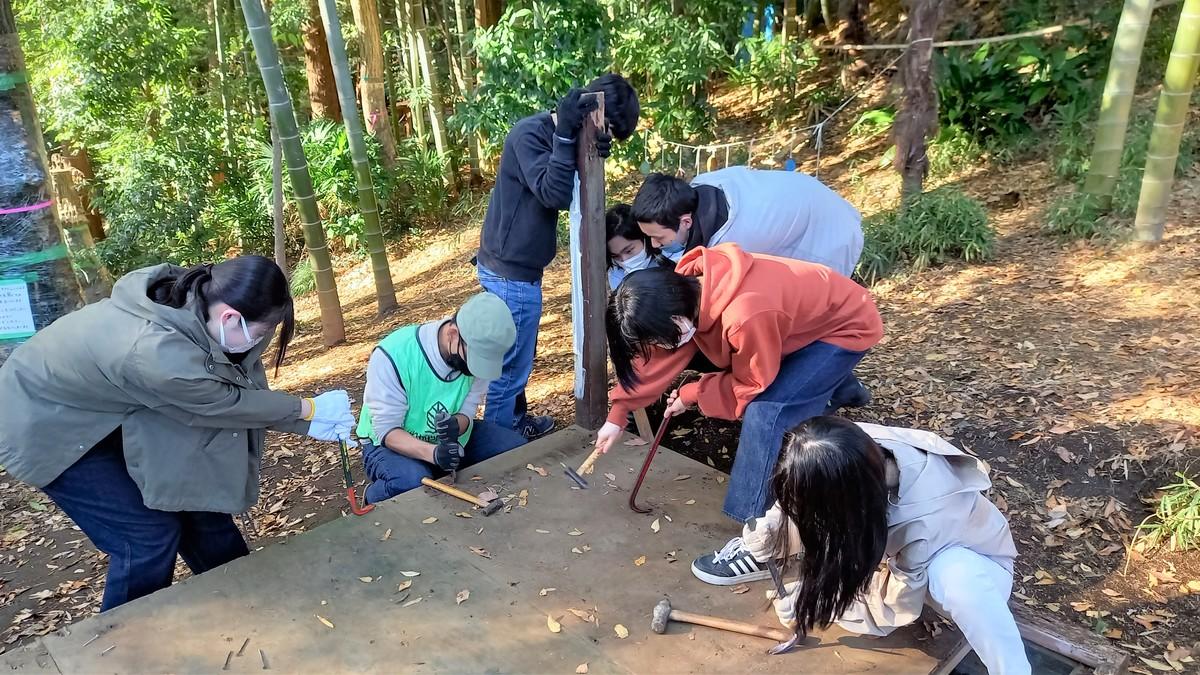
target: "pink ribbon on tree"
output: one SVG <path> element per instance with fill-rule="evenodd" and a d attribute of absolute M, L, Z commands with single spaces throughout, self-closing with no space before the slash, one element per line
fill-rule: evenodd
<path fill-rule="evenodd" d="M 42 202 L 30 205 L 18 207 L 0 209 L 0 215 L 7 215 L 28 212 L 42 209 L 50 207 L 52 204 L 52 200 L 46 200 Z"/>

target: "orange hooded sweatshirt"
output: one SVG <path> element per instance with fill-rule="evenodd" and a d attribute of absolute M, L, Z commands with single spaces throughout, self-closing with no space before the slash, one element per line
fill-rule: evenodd
<path fill-rule="evenodd" d="M 820 264 L 746 252 L 731 242 L 711 248 L 698 247 L 685 254 L 676 266 L 677 273 L 698 278 L 702 292 L 694 339 L 674 350 L 652 349 L 649 359 L 634 362 L 640 382 L 631 392 L 618 384 L 613 391 L 608 421 L 624 427 L 629 413 L 658 399 L 698 350 L 723 372 L 710 373 L 683 387 L 680 394 L 687 405 L 697 404 L 705 416 L 732 420 L 741 419 L 748 404 L 775 381 L 783 358 L 819 340 L 852 351 L 866 351 L 880 341 L 883 331 L 881 318 L 869 292 L 853 281 Z"/>

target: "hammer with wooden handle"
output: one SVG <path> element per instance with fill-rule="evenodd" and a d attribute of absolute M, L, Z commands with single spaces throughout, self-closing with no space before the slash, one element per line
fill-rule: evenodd
<path fill-rule="evenodd" d="M 769 627 L 672 609 L 669 599 L 663 598 L 656 606 L 653 611 L 651 627 L 654 632 L 660 634 L 664 633 L 670 620 L 705 626 L 727 631 L 758 637 L 771 639 L 781 643 L 795 640 L 795 633 Z"/>
<path fill-rule="evenodd" d="M 421 480 L 422 484 L 429 487 L 473 504 L 481 508 L 485 516 L 489 516 L 500 510 L 503 506 L 503 502 L 499 499 L 495 499 L 490 501 L 485 501 L 476 496 L 454 487 L 443 484 L 428 477 L 423 477 Z"/>
<path fill-rule="evenodd" d="M 564 473 L 582 489 L 586 489 L 590 486 L 587 481 L 583 476 L 591 472 L 594 464 L 602 452 L 602 448 L 596 448 L 580 465 L 577 470 L 572 470 L 564 463 L 560 462 L 564 469 Z"/>

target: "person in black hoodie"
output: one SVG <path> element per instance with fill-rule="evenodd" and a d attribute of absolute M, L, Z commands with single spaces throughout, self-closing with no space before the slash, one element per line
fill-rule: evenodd
<path fill-rule="evenodd" d="M 517 121 L 506 138 L 484 222 L 476 264 L 481 287 L 503 299 L 511 311 L 517 330 L 516 342 L 505 356 L 501 376 L 490 384 L 487 395 L 484 420 L 516 429 L 530 439 L 551 431 L 555 421 L 549 416 L 529 415 L 524 391 L 533 366 L 542 307 L 541 275 L 556 254 L 558 213 L 571 205 L 576 169 L 576 138 L 586 116 L 597 107 L 594 101 L 581 99 L 584 92 L 603 92 L 605 127 L 597 136 L 597 151 L 607 158 L 613 137 L 623 141 L 633 135 L 641 110 L 636 92 L 622 76 L 611 72 L 595 79 L 583 89 L 573 88 L 558 104 L 556 112 L 542 112 Z"/>

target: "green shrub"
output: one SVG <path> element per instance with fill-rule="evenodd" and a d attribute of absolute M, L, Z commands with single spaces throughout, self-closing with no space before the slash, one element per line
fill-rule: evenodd
<path fill-rule="evenodd" d="M 988 224 L 986 211 L 982 204 L 953 187 L 946 186 L 919 195 L 897 210 L 878 213 L 864 219 L 864 250 L 855 275 L 866 283 L 874 283 L 904 262 L 917 271 L 956 259 L 971 262 L 983 260 L 991 255 L 995 235 Z"/>
<path fill-rule="evenodd" d="M 1111 235 L 1113 230 L 1113 222 L 1108 218 L 1101 198 L 1077 190 L 1054 201 L 1048 211 L 1045 229 L 1048 233 L 1064 239 L 1089 239 Z"/>
<path fill-rule="evenodd" d="M 1165 487 L 1153 514 L 1146 519 L 1138 526 L 1135 538 L 1145 543 L 1146 547 L 1152 549 L 1164 544 L 1172 551 L 1200 548 L 1200 484 L 1182 473 L 1177 473 L 1180 482 Z"/>
<path fill-rule="evenodd" d="M 790 114 L 797 103 L 797 90 L 806 77 L 810 75 L 820 62 L 816 50 L 810 41 L 793 41 L 786 44 L 780 39 L 767 40 L 760 36 L 743 39 L 739 45 L 739 53 L 746 56 L 733 64 L 729 78 L 736 84 L 752 87 L 756 96 L 763 93 L 769 94 L 772 105 L 772 118 L 779 123 Z"/>
<path fill-rule="evenodd" d="M 289 282 L 291 292 L 294 297 L 298 297 L 309 293 L 315 290 L 316 286 L 315 276 L 312 267 L 310 258 L 306 254 L 294 267 Z"/>

